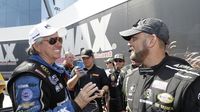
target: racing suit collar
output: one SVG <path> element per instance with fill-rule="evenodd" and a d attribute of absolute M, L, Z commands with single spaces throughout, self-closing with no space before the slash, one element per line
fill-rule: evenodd
<path fill-rule="evenodd" d="M 28 58 L 31 60 L 33 60 L 42 64 L 50 68 L 60 74 L 61 74 L 65 72 L 64 67 L 62 67 L 58 65 L 55 63 L 51 65 L 44 61 L 40 56 L 36 54 L 37 55 L 33 55 Z"/>
<path fill-rule="evenodd" d="M 164 65 L 169 57 L 167 53 L 166 54 L 162 61 L 158 64 L 149 68 L 147 68 L 141 65 L 139 68 L 140 75 L 154 75 L 154 73 L 160 69 L 162 65 L 163 66 Z"/>

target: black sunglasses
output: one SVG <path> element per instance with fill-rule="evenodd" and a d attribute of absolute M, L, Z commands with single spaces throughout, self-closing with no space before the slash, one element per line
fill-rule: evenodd
<path fill-rule="evenodd" d="M 117 62 L 124 62 L 124 61 L 120 59 L 117 59 L 113 61 Z"/>
<path fill-rule="evenodd" d="M 113 62 L 106 62 L 106 64 L 111 64 Z"/>
<path fill-rule="evenodd" d="M 55 38 L 50 38 L 47 40 L 44 41 L 49 41 L 47 42 L 51 45 L 57 44 L 56 43 L 58 40 L 62 45 L 63 39 L 61 37 L 53 37 Z"/>

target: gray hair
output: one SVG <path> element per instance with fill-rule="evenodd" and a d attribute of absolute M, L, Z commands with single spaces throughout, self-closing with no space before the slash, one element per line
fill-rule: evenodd
<path fill-rule="evenodd" d="M 38 54 L 38 53 L 34 47 L 33 46 L 32 44 L 31 46 L 29 46 L 26 50 L 26 51 L 28 55 Z M 34 44 L 40 44 L 42 42 L 43 38 L 40 38 L 36 39 Z"/>
<path fill-rule="evenodd" d="M 65 54 L 65 56 L 68 56 L 73 55 L 70 51 L 66 51 Z"/>

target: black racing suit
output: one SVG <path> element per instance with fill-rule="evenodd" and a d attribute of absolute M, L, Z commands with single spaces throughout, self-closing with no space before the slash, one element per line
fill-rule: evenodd
<path fill-rule="evenodd" d="M 127 107 L 129 111 L 130 112 L 200 112 L 200 81 L 199 74 L 191 68 L 189 64 L 184 60 L 179 58 L 168 56 L 166 56 L 162 61 L 161 63 L 157 65 L 150 68 L 142 68 L 142 66 L 133 70 L 130 74 L 126 75 L 124 82 L 123 89 L 126 95 L 127 99 Z"/>
<path fill-rule="evenodd" d="M 62 78 L 63 74 L 60 74 L 47 66 L 42 64 L 42 63 L 32 60 L 29 60 L 25 61 L 16 68 L 11 78 L 8 83 L 8 91 L 12 101 L 14 111 L 23 112 L 27 111 L 28 112 L 44 112 L 42 111 L 53 112 L 64 111 L 77 112 L 81 109 L 80 108 L 74 101 L 70 100 L 70 97 L 68 92 L 66 88 L 66 84 L 63 77 Z"/>

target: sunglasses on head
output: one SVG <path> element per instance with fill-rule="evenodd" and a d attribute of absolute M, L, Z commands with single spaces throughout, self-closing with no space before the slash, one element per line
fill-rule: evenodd
<path fill-rule="evenodd" d="M 50 38 L 47 40 L 44 41 L 48 41 L 49 44 L 52 45 L 56 44 L 58 40 L 62 45 L 63 39 L 60 37 L 53 37 L 55 38 Z"/>

